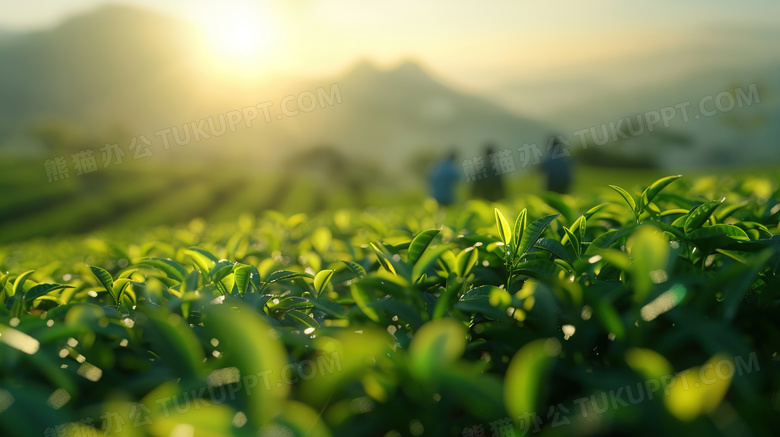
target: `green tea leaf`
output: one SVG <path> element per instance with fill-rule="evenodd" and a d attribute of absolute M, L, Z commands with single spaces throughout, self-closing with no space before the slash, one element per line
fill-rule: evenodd
<path fill-rule="evenodd" d="M 113 284 L 113 279 L 110 273 L 104 269 L 100 267 L 96 266 L 88 266 L 92 272 L 103 286 L 109 293 L 114 299 L 117 304 L 119 303 L 118 298 L 114 291 Z"/>
<path fill-rule="evenodd" d="M 428 247 L 432 241 L 440 231 L 435 229 L 420 232 L 411 242 L 408 249 L 407 257 L 407 261 L 410 265 L 414 265 L 419 259 Z"/>
<path fill-rule="evenodd" d="M 535 259 L 525 262 L 519 263 L 515 268 L 518 274 L 540 279 L 545 278 L 543 279 L 557 278 L 560 273 L 565 272 L 563 267 L 554 262 L 542 259 Z"/>
<path fill-rule="evenodd" d="M 641 196 L 641 200 L 636 214 L 641 214 L 658 194 L 667 186 L 682 176 L 683 175 L 675 175 L 662 178 L 654 182 L 644 190 Z"/>
<path fill-rule="evenodd" d="M 334 270 L 324 270 L 317 273 L 314 278 L 314 286 L 316 291 L 318 295 L 325 291 L 327 286 L 330 282 L 331 278 L 334 274 Z"/>
<path fill-rule="evenodd" d="M 684 227 L 685 234 L 689 234 L 695 230 L 701 228 L 715 211 L 721 204 L 725 198 L 720 201 L 713 201 L 702 204 L 689 213 L 689 214 L 685 220 Z"/>
<path fill-rule="evenodd" d="M 617 239 L 619 235 L 617 230 L 611 229 L 597 237 L 590 243 L 585 253 L 587 255 L 591 255 L 596 253 L 600 249 L 605 249 L 609 248 L 614 244 Z"/>
<path fill-rule="evenodd" d="M 696 241 L 715 239 L 723 239 L 737 241 L 745 241 L 749 240 L 748 235 L 740 228 L 732 225 L 722 224 L 719 224 L 695 230 L 688 235 L 687 238 Z"/>
<path fill-rule="evenodd" d="M 347 267 L 357 278 L 361 278 L 365 276 L 366 276 L 366 272 L 364 268 L 360 265 L 354 262 L 345 260 L 341 260 Z"/>
<path fill-rule="evenodd" d="M 543 217 L 534 221 L 529 225 L 527 227 L 522 237 L 519 248 L 518 253 L 521 256 L 528 252 L 536 243 L 542 235 L 548 225 L 560 215 L 558 214 L 554 214 Z"/>
<path fill-rule="evenodd" d="M 723 363 L 728 362 L 730 367 L 734 367 L 733 359 L 723 354 L 719 354 L 714 356 L 706 363 L 700 367 L 694 367 L 678 374 L 670 381 L 668 393 L 663 399 L 668 411 L 679 420 L 685 422 L 691 421 L 704 412 L 712 413 L 720 403 L 728 390 L 733 374 L 725 372 L 709 372 L 712 376 L 708 376 L 706 369 L 711 369 Z"/>
<path fill-rule="evenodd" d="M 609 205 L 608 203 L 602 203 L 591 208 L 583 215 L 587 221 L 588 218 L 589 219 L 599 211 Z"/>
<path fill-rule="evenodd" d="M 748 205 L 748 202 L 744 202 L 740 203 L 728 205 L 725 205 L 718 210 L 714 215 L 718 222 L 723 222 L 737 211 L 744 208 Z"/>
<path fill-rule="evenodd" d="M 527 209 L 523 208 L 516 219 L 514 227 L 513 238 L 514 254 L 516 255 L 521 243 L 524 232 L 527 226 Z"/>
<path fill-rule="evenodd" d="M 556 240 L 547 238 L 542 238 L 536 243 L 535 247 L 546 251 L 565 261 L 571 265 L 571 260 L 563 245 Z"/>
<path fill-rule="evenodd" d="M 172 260 L 159 258 L 147 258 L 138 263 L 142 265 L 148 265 L 158 269 L 164 273 L 170 278 L 174 279 L 180 283 L 188 273 L 186 269 L 180 264 Z"/>
<path fill-rule="evenodd" d="M 347 317 L 346 310 L 341 305 L 334 301 L 323 297 L 321 297 L 314 299 L 309 299 L 314 308 L 323 312 L 333 317 L 342 319 Z"/>
<path fill-rule="evenodd" d="M 312 233 L 311 238 L 312 246 L 321 254 L 326 253 L 331 244 L 332 238 L 332 233 L 328 228 L 324 227 L 319 227 Z"/>
<path fill-rule="evenodd" d="M 667 217 L 675 215 L 686 215 L 690 212 L 688 210 L 680 208 L 672 208 L 661 212 L 659 215 L 661 217 Z"/>
<path fill-rule="evenodd" d="M 444 244 L 428 250 L 424 253 L 413 267 L 412 272 L 412 279 L 416 281 L 419 278 L 436 262 L 442 254 L 452 249 L 452 244 Z"/>
<path fill-rule="evenodd" d="M 196 247 L 192 247 L 187 250 L 193 252 L 194 252 L 199 254 L 210 261 L 215 264 L 219 262 L 219 259 L 214 255 L 210 252 L 200 248 Z"/>
<path fill-rule="evenodd" d="M 467 410 L 470 418 L 477 418 L 481 420 L 489 421 L 495 417 L 497 412 L 504 410 L 504 398 L 503 381 L 494 375 L 474 373 L 467 368 L 449 367 L 442 370 L 441 380 L 446 394 L 453 393 L 447 398 L 459 400 L 460 408 Z"/>
<path fill-rule="evenodd" d="M 409 348 L 410 370 L 423 380 L 433 380 L 445 369 L 452 365 L 465 351 L 466 343 L 466 330 L 462 323 L 450 318 L 441 318 L 426 323 L 418 330 L 411 343 Z"/>
<path fill-rule="evenodd" d="M 286 280 L 289 280 L 297 278 L 305 278 L 312 279 L 314 278 L 311 274 L 303 272 L 296 272 L 284 270 L 280 270 L 272 273 L 265 281 L 267 283 L 274 283 Z"/>
<path fill-rule="evenodd" d="M 577 235 L 576 235 L 569 229 L 564 226 L 563 229 L 566 235 L 566 239 L 574 251 L 575 257 L 579 258 L 581 251 L 581 246 L 580 241 Z"/>
<path fill-rule="evenodd" d="M 626 362 L 631 368 L 639 373 L 647 380 L 665 377 L 669 375 L 673 374 L 673 368 L 666 358 L 662 355 L 654 350 L 643 348 L 631 348 L 626 351 L 625 356 Z"/>
<path fill-rule="evenodd" d="M 773 255 L 773 250 L 766 250 L 749 259 L 749 262 L 735 268 L 738 272 L 738 276 L 729 282 L 721 281 L 726 284 L 725 290 L 725 300 L 724 319 L 729 321 L 733 320 L 742 301 L 744 296 L 758 275 Z"/>
<path fill-rule="evenodd" d="M 113 288 L 115 293 L 117 297 L 116 296 L 117 305 L 121 304 L 125 293 L 125 289 L 133 282 L 128 278 L 120 278 L 114 281 Z"/>
<path fill-rule="evenodd" d="M 752 241 L 768 239 L 773 237 L 773 235 L 766 226 L 756 222 L 748 221 L 743 221 L 733 224 L 746 232 Z"/>
<path fill-rule="evenodd" d="M 202 374 L 203 368 L 200 363 L 206 357 L 199 341 L 185 320 L 177 315 L 161 311 L 149 314 L 148 324 L 151 329 L 145 331 L 146 336 L 152 347 L 152 351 L 165 361 L 183 377 L 190 378 L 197 378 Z"/>
<path fill-rule="evenodd" d="M 469 313 L 480 313 L 487 317 L 492 318 L 496 320 L 506 318 L 506 309 L 503 310 L 491 304 L 490 300 L 490 296 L 495 293 L 509 293 L 498 287 L 491 285 L 486 285 L 475 288 L 463 294 L 459 300 L 454 306 L 458 310 Z"/>
<path fill-rule="evenodd" d="M 281 429 L 290 436 L 321 437 L 331 437 L 331 434 L 321 417 L 321 413 L 315 410 L 303 403 L 289 400 L 284 403 L 284 410 L 281 415 L 274 419 L 274 424 L 267 428 L 272 430 Z"/>
<path fill-rule="evenodd" d="M 587 229 L 587 219 L 582 215 L 574 224 L 570 230 L 577 235 L 578 235 L 581 245 L 584 241 Z"/>
<path fill-rule="evenodd" d="M 643 225 L 630 237 L 627 246 L 628 252 L 632 260 L 632 267 L 635 295 L 635 301 L 643 303 L 651 290 L 656 279 L 665 275 L 670 254 L 670 248 L 669 243 L 662 232 L 656 228 Z"/>
<path fill-rule="evenodd" d="M 593 255 L 601 258 L 608 263 L 618 269 L 625 272 L 631 270 L 631 260 L 626 252 L 614 249 L 600 249 L 598 250 L 594 250 Z"/>
<path fill-rule="evenodd" d="M 248 305 L 240 300 L 229 305 L 210 305 L 204 310 L 209 322 L 207 328 L 215 338 L 219 339 L 219 346 L 223 353 L 222 367 L 235 366 L 242 376 L 243 398 L 247 408 L 245 412 L 249 422 L 256 426 L 268 423 L 282 411 L 291 387 L 284 373 L 288 362 L 286 350 L 278 338 L 278 332 L 274 329 Z"/>
<path fill-rule="evenodd" d="M 593 311 L 597 318 L 608 332 L 614 335 L 616 340 L 622 340 L 625 336 L 625 328 L 615 307 L 609 302 L 602 298 L 594 299 L 593 306 L 594 304 Z"/>
<path fill-rule="evenodd" d="M 234 266 L 233 270 L 236 287 L 239 294 L 242 295 L 246 294 L 249 287 L 250 281 L 250 276 L 252 273 L 252 266 L 238 263 Z"/>
<path fill-rule="evenodd" d="M 379 314 L 371 305 L 375 299 L 372 292 L 369 292 L 365 286 L 358 282 L 351 285 L 350 290 L 353 299 L 363 313 L 371 320 L 378 323 L 380 320 Z"/>
<path fill-rule="evenodd" d="M 512 230 L 501 212 L 495 207 L 494 213 L 500 239 L 508 249 L 512 242 Z"/>
<path fill-rule="evenodd" d="M 631 194 L 630 194 L 624 189 L 616 185 L 610 185 L 608 186 L 617 192 L 617 193 L 621 195 L 633 213 L 637 214 L 637 209 L 636 202 Z"/>
<path fill-rule="evenodd" d="M 372 242 L 370 245 L 375 253 L 378 261 L 383 268 L 394 275 L 397 275 L 398 273 L 391 261 L 392 256 L 384 246 L 380 243 L 376 242 Z"/>
<path fill-rule="evenodd" d="M 120 274 L 118 278 L 131 278 L 133 274 L 135 274 L 140 269 L 134 268 L 130 269 L 127 269 L 123 271 Z"/>
<path fill-rule="evenodd" d="M 453 272 L 458 273 L 458 268 L 457 264 L 458 262 L 456 256 L 451 251 L 446 251 L 440 256 L 437 261 L 442 269 L 446 272 L 447 276 Z"/>
<path fill-rule="evenodd" d="M 70 285 L 44 283 L 46 284 L 39 284 L 31 288 L 24 294 L 25 300 L 28 305 L 32 303 L 35 299 L 39 297 L 55 291 L 67 288 L 75 288 Z"/>
<path fill-rule="evenodd" d="M 521 348 L 511 360 L 507 369 L 504 385 L 504 400 L 508 413 L 518 421 L 541 409 L 545 404 L 546 389 L 549 385 L 548 381 L 556 357 L 560 354 L 561 346 L 558 340 L 553 338 L 542 339 L 532 341 Z"/>
<path fill-rule="evenodd" d="M 192 400 L 193 404 L 198 404 L 198 408 L 188 408 L 172 414 L 166 410 L 149 415 L 148 425 L 144 425 L 144 430 L 150 435 L 175 436 L 183 426 L 198 430 L 194 435 L 213 436 L 221 436 L 230 435 L 233 427 L 231 422 L 234 415 L 233 409 L 229 406 L 211 402 L 207 400 Z M 74 431 L 80 436 L 95 435 L 92 427 L 85 426 L 83 430 Z M 139 410 L 135 404 L 128 409 L 128 414 L 133 414 Z M 122 435 L 140 436 L 144 434 L 126 434 Z M 136 427 L 128 427 L 124 430 L 135 430 Z M 200 402 L 209 408 L 200 408 Z M 114 409 L 109 413 L 118 414 Z M 131 417 L 128 415 L 116 417 Z"/>
<path fill-rule="evenodd" d="M 302 312 L 294 309 L 285 311 L 284 316 L 285 319 L 291 319 L 299 323 L 307 328 L 320 328 L 320 325 L 313 318 Z"/>
<path fill-rule="evenodd" d="M 234 266 L 231 262 L 226 260 L 216 264 L 209 273 L 208 275 L 214 283 L 219 282 L 233 272 Z"/>
<path fill-rule="evenodd" d="M 15 280 L 11 289 L 9 293 L 9 297 L 13 297 L 17 295 L 21 297 L 24 293 L 23 286 L 28 277 L 35 272 L 31 270 L 23 273 L 18 276 Z"/>
<path fill-rule="evenodd" d="M 204 279 L 209 279 L 208 274 L 218 261 L 213 255 L 206 251 L 196 248 L 191 248 L 184 251 L 184 253 L 188 255 L 204 277 Z"/>
<path fill-rule="evenodd" d="M 457 273 L 460 278 L 466 278 L 477 261 L 478 257 L 478 251 L 475 247 L 471 250 L 465 250 L 460 253 L 457 257 L 456 261 L 457 267 Z"/>

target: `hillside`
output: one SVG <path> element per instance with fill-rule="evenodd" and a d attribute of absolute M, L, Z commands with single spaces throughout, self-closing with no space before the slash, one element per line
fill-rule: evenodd
<path fill-rule="evenodd" d="M 408 61 L 388 70 L 380 69 L 368 61 L 363 61 L 332 82 L 323 81 L 318 86 L 327 87 L 326 83 L 338 83 L 344 103 L 336 107 L 292 120 L 291 132 L 298 132 L 300 142 L 322 142 L 336 145 L 346 151 L 393 166 L 403 164 L 423 147 L 425 151 L 437 151 L 444 153 L 451 148 L 458 150 L 464 159 L 479 155 L 485 141 L 493 141 L 500 147 L 514 150 L 526 142 L 540 142 L 551 130 L 546 124 L 516 115 L 486 99 L 464 93 L 449 87 L 430 75 L 420 64 Z"/>
<path fill-rule="evenodd" d="M 88 14 L 73 17 L 51 30 L 19 35 L 0 49 L 0 57 L 6 61 L 0 64 L 0 117 L 18 122 L 28 122 L 45 117 L 60 117 L 90 126 L 120 122 L 129 127 L 143 125 L 166 113 L 182 113 L 189 103 L 185 98 L 197 83 L 192 67 L 188 64 L 186 47 L 193 34 L 193 30 L 174 19 L 135 8 L 114 5 L 100 8 Z"/>
<path fill-rule="evenodd" d="M 152 138 L 157 130 L 182 125 L 267 101 L 273 101 L 272 112 L 277 115 L 283 97 L 337 84 L 343 98 L 342 103 L 278 122 L 276 118 L 256 129 L 240 129 L 234 134 L 204 142 L 219 147 L 221 154 L 249 153 L 275 161 L 281 151 L 301 150 L 319 144 L 330 144 L 349 154 L 377 160 L 396 168 L 421 147 L 433 147 L 439 151 L 454 143 L 465 155 L 474 156 L 484 141 L 493 140 L 509 147 L 538 140 L 547 129 L 541 124 L 519 117 L 483 98 L 465 94 L 429 76 L 419 64 L 407 62 L 394 69 L 382 70 L 365 61 L 339 76 L 316 81 L 274 82 L 258 77 L 257 82 L 237 83 L 230 78 L 215 76 L 208 59 L 192 50 L 199 36 L 189 25 L 166 16 L 126 6 L 106 6 L 68 20 L 51 30 L 18 36 L 6 45 L 0 45 L 0 58 L 7 60 L 0 65 L 0 116 L 6 123 L 0 131 L 0 142 L 44 121 L 52 119 L 71 123 L 94 135 L 114 135 L 106 140 L 125 143 L 131 135 L 143 133 Z"/>
<path fill-rule="evenodd" d="M 686 105 L 687 122 L 681 109 L 677 109 L 667 128 L 661 123 L 656 127 L 673 135 L 687 138 L 688 146 L 682 149 L 672 147 L 653 151 L 660 166 L 671 169 L 718 165 L 756 165 L 778 160 L 777 142 L 780 137 L 780 75 L 780 63 L 775 62 L 764 65 L 734 65 L 711 70 L 695 70 L 673 80 L 628 90 L 604 91 L 595 102 L 589 101 L 557 111 L 553 117 L 573 130 L 594 127 L 600 136 L 603 124 L 615 123 L 628 117 L 635 118 L 649 111 L 657 111 L 677 105 Z M 734 97 L 734 108 L 729 110 L 729 97 L 723 96 L 719 111 L 713 99 L 724 92 Z M 736 88 L 749 97 L 740 108 L 736 99 Z M 704 104 L 705 114 L 698 106 Z M 751 97 L 751 86 L 756 91 Z"/>

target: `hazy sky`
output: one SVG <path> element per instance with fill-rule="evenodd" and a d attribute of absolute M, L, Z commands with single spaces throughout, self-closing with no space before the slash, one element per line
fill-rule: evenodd
<path fill-rule="evenodd" d="M 263 51 L 268 73 L 279 75 L 314 76 L 337 73 L 358 59 L 368 57 L 381 64 L 391 64 L 410 57 L 423 62 L 434 74 L 462 87 L 489 92 L 499 96 L 515 83 L 557 78 L 578 70 L 584 75 L 589 71 L 616 84 L 625 81 L 660 80 L 667 69 L 649 70 L 646 79 L 613 69 L 610 64 L 619 59 L 675 51 L 684 46 L 720 45 L 733 36 L 777 27 L 780 22 L 780 2 L 769 0 L 598 0 L 587 2 L 576 0 L 520 1 L 498 0 L 477 2 L 444 0 L 376 2 L 349 0 L 320 1 L 298 0 L 263 2 L 244 0 L 211 1 L 189 0 L 135 0 L 121 2 L 158 10 L 189 20 L 203 27 L 212 26 L 223 16 L 222 26 L 238 30 L 241 26 L 230 22 L 252 16 L 263 16 L 252 27 L 265 29 L 253 36 L 263 41 L 250 49 Z M 42 0 L 16 1 L 0 0 L 0 29 L 35 30 L 49 27 L 69 16 L 110 2 L 106 0 Z M 747 42 L 757 55 L 779 45 L 776 39 L 761 46 Z M 223 38 L 222 47 L 239 45 L 234 41 Z"/>
<path fill-rule="evenodd" d="M 289 0 L 284 2 L 286 10 L 310 11 L 329 20 L 342 18 L 342 23 L 358 26 L 362 23 L 407 21 L 413 28 L 433 24 L 438 28 L 445 27 L 455 31 L 459 25 L 468 23 L 482 29 L 545 28 L 552 24 L 556 27 L 592 28 L 599 23 L 613 28 L 642 26 L 657 29 L 666 26 L 685 26 L 693 24 L 712 22 L 754 23 L 758 20 L 768 24 L 777 24 L 778 16 L 771 13 L 780 11 L 778 2 L 771 0 L 660 0 L 651 1 L 599 0 L 587 2 L 576 0 L 522 1 L 497 0 L 481 2 L 431 0 L 424 2 L 405 0 L 384 3 L 343 0 L 320 2 L 301 0 Z M 106 0 L 3 0 L 0 4 L 0 25 L 16 29 L 42 28 L 57 22 L 69 15 L 112 1 Z M 180 13 L 214 2 L 198 0 L 132 0 L 120 2 Z M 239 1 L 225 1 L 219 3 L 229 8 L 232 3 L 248 3 Z M 437 17 L 451 23 L 429 22 Z M 254 2 L 269 4 L 273 2 Z"/>

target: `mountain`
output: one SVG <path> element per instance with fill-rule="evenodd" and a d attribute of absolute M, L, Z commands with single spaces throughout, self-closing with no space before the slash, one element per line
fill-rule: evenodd
<path fill-rule="evenodd" d="M 220 76 L 198 48 L 200 34 L 188 24 L 161 14 L 127 6 L 107 5 L 73 18 L 50 30 L 19 36 L 0 48 L 0 95 L 0 148 L 4 138 L 16 138 L 47 119 L 62 120 L 89 132 L 124 132 L 118 137 L 107 138 L 105 142 L 128 143 L 131 136 L 142 134 L 159 143 L 154 132 L 172 127 L 189 130 L 203 119 L 219 124 L 219 117 L 270 100 L 272 117 L 268 123 L 262 117 L 247 129 L 242 120 L 235 132 L 199 142 L 198 153 L 243 158 L 239 161 L 274 165 L 284 156 L 316 146 L 329 145 L 357 158 L 374 160 L 386 167 L 399 169 L 419 150 L 442 152 L 454 146 L 464 159 L 479 155 L 484 141 L 496 141 L 498 148 L 515 149 L 524 143 L 538 143 L 549 130 L 546 125 L 520 117 L 484 98 L 463 93 L 430 76 L 419 63 L 409 61 L 390 69 L 380 69 L 365 60 L 334 78 L 310 81 L 262 81 L 236 84 L 233 78 Z M 330 90 L 335 83 L 342 101 L 291 117 L 279 112 L 284 97 Z"/>
<path fill-rule="evenodd" d="M 0 46 L 9 42 L 16 34 L 17 33 L 1 28 L 0 29 Z"/>
<path fill-rule="evenodd" d="M 656 132 L 661 130 L 686 138 L 687 148 L 657 150 L 654 154 L 658 164 L 669 169 L 709 165 L 766 164 L 780 159 L 776 152 L 780 129 L 780 61 L 763 65 L 745 64 L 716 68 L 695 70 L 683 76 L 662 83 L 616 91 L 605 91 L 596 98 L 555 112 L 551 118 L 560 122 L 571 131 L 592 128 L 601 136 L 602 125 L 616 124 L 622 119 L 646 119 L 644 114 L 664 108 L 675 111 L 667 126 L 663 127 L 663 120 L 656 128 Z M 721 98 L 720 109 L 715 105 L 715 98 Z M 628 142 L 642 143 L 642 139 L 632 139 Z M 652 136 L 646 132 L 638 136 Z M 647 141 L 640 147 L 649 147 Z M 681 107 L 685 107 L 685 118 Z"/>
<path fill-rule="evenodd" d="M 196 34 L 188 25 L 166 16 L 127 6 L 109 5 L 72 18 L 49 30 L 17 36 L 6 44 L 0 45 L 0 78 L 0 118 L 16 122 L 31 122 L 42 117 L 60 117 L 86 124 L 100 124 L 121 123 L 131 126 L 148 123 L 161 114 L 184 111 L 188 106 L 187 95 L 200 82 L 192 73 L 195 69 L 187 48 Z"/>
<path fill-rule="evenodd" d="M 530 65 L 533 71 L 517 77 L 492 82 L 485 90 L 488 95 L 513 109 L 546 117 L 565 115 L 567 107 L 576 107 L 587 104 L 594 110 L 600 110 L 599 102 L 602 97 L 621 94 L 625 99 L 646 89 L 688 80 L 692 75 L 706 81 L 709 76 L 717 76 L 724 72 L 738 72 L 768 68 L 780 62 L 780 51 L 776 50 L 780 38 L 780 28 L 757 25 L 711 25 L 666 32 L 656 41 L 647 41 L 644 46 L 637 45 L 628 51 L 599 56 L 591 56 L 553 67 L 542 65 Z M 592 111 L 586 111 L 585 115 L 593 115 Z"/>
<path fill-rule="evenodd" d="M 516 115 L 484 98 L 463 93 L 447 86 L 427 73 L 419 63 L 408 61 L 390 69 L 380 69 L 364 60 L 341 76 L 329 81 L 318 82 L 309 87 L 329 89 L 333 83 L 337 85 L 343 102 L 327 109 L 296 117 L 292 122 L 294 127 L 288 131 L 302 143 L 308 142 L 329 143 L 355 154 L 397 166 L 403 164 L 422 149 L 442 153 L 452 149 L 457 150 L 463 160 L 479 156 L 486 141 L 494 142 L 498 149 L 511 149 L 514 156 L 517 148 L 525 143 L 540 143 L 552 129 L 546 124 Z"/>
<path fill-rule="evenodd" d="M 517 149 L 525 144 L 542 144 L 553 131 L 571 135 L 580 128 L 601 129 L 601 125 L 689 101 L 693 109 L 705 96 L 713 96 L 735 85 L 760 84 L 761 104 L 683 123 L 679 115 L 667 129 L 673 137 L 646 135 L 625 144 L 604 146 L 640 149 L 667 168 L 703 164 L 764 162 L 774 158 L 780 126 L 780 61 L 769 51 L 763 64 L 735 54 L 748 41 L 777 32 L 764 31 L 741 40 L 729 36 L 720 47 L 713 42 L 652 54 L 637 52 L 614 66 L 614 75 L 598 74 L 605 65 L 594 65 L 577 72 L 558 71 L 541 81 L 504 84 L 505 97 L 469 94 L 430 73 L 422 62 L 409 60 L 389 69 L 362 60 L 335 77 L 312 80 L 261 77 L 238 80 L 204 52 L 200 32 L 189 24 L 165 15 L 127 6 L 108 5 L 74 17 L 49 30 L 28 34 L 0 35 L 0 152 L 16 148 L 15 156 L 29 156 L 35 153 L 19 153 L 19 149 L 47 151 L 22 138 L 52 120 L 61 124 L 44 129 L 44 139 L 69 137 L 74 147 L 84 148 L 88 137 L 99 143 L 117 143 L 126 148 L 132 136 L 144 135 L 162 149 L 157 131 L 174 128 L 190 132 L 180 154 L 169 152 L 159 159 L 178 159 L 185 154 L 200 160 L 205 155 L 252 166 L 280 166 L 285 157 L 316 147 L 329 146 L 355 158 L 379 162 L 383 167 L 404 170 L 417 155 L 441 155 L 453 147 L 463 160 L 479 156 L 486 141 L 517 156 Z M 271 102 L 269 122 L 260 117 L 248 128 L 242 119 L 234 132 L 195 142 L 190 131 L 201 122 L 215 122 L 264 102 Z M 533 102 L 525 112 L 507 108 L 508 99 L 534 102 L 554 93 L 580 103 L 566 107 L 552 100 L 542 122 L 532 118 Z M 312 111 L 300 111 L 295 117 L 281 111 L 281 105 L 292 97 L 293 106 L 308 95 L 319 99 Z M 656 81 L 637 86 L 622 74 L 640 68 Z M 687 147 L 665 146 L 676 135 Z M 323 105 L 322 94 L 339 100 Z M 85 131 L 81 139 L 69 131 Z"/>
<path fill-rule="evenodd" d="M 679 169 L 703 165 L 751 164 L 777 161 L 779 156 L 775 151 L 780 133 L 779 115 L 780 111 L 780 54 L 777 50 L 777 43 L 780 39 L 780 28 L 755 25 L 725 26 L 714 24 L 665 34 L 655 47 L 636 48 L 628 52 L 603 58 L 574 61 L 566 67 L 551 68 L 533 78 L 518 78 L 493 84 L 486 94 L 512 109 L 536 115 L 559 125 L 572 134 L 580 129 L 594 128 L 598 132 L 606 125 L 667 107 L 689 104 L 690 120 L 685 122 L 680 111 L 665 129 L 603 146 L 598 153 L 616 155 L 624 154 L 650 159 L 657 165 L 671 169 Z M 700 101 L 737 87 L 746 92 L 753 83 L 757 86 L 760 103 L 695 119 Z"/>

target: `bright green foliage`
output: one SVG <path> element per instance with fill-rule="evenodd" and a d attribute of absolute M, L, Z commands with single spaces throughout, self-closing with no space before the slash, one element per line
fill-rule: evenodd
<path fill-rule="evenodd" d="M 125 423 L 121 436 L 203 435 L 387 436 L 400 435 L 479 435 L 527 435 L 539 432 L 557 435 L 774 435 L 779 375 L 775 372 L 780 329 L 777 324 L 780 298 L 780 192 L 755 194 L 756 181 L 703 179 L 694 182 L 673 175 L 639 188 L 606 187 L 590 196 L 527 195 L 496 206 L 475 200 L 443 212 L 425 206 L 287 216 L 272 212 L 215 226 L 196 219 L 187 225 L 27 243 L 0 249 L 0 435 L 56 435 L 57 425 L 80 435 L 114 435 L 119 418 Z"/>

